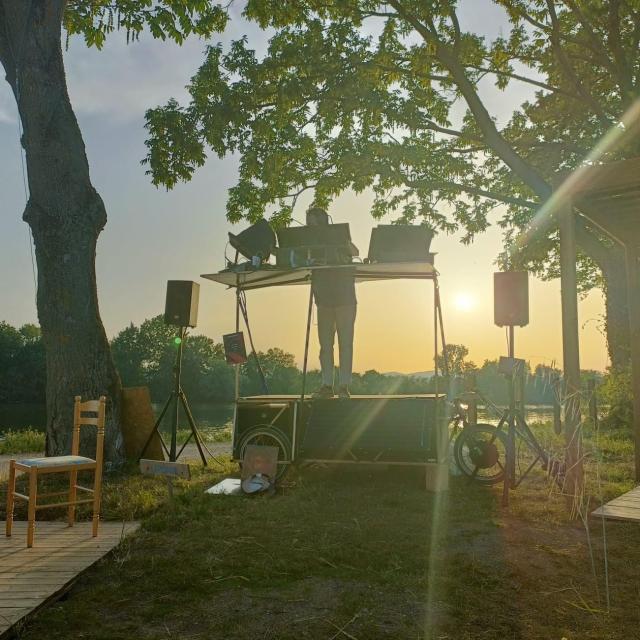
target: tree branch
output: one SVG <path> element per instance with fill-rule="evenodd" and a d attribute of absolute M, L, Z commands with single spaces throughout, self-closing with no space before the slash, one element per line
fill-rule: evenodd
<path fill-rule="evenodd" d="M 466 64 L 465 67 L 479 71 L 496 75 L 508 77 L 552 92 L 566 95 L 579 101 L 580 97 L 572 93 L 561 88 L 550 85 L 547 83 L 529 78 L 516 73 L 490 68 L 482 67 L 478 65 Z"/>
<path fill-rule="evenodd" d="M 619 14 L 620 4 L 619 0 L 610 0 L 608 19 L 608 28 L 609 42 L 616 68 L 617 68 L 618 82 L 622 95 L 625 96 L 624 103 L 628 106 L 635 98 L 633 88 L 633 80 L 630 66 L 627 60 L 626 55 L 621 43 L 620 30 L 620 16 Z"/>
<path fill-rule="evenodd" d="M 398 0 L 389 0 L 389 4 L 419 33 L 428 44 L 434 46 L 436 55 L 442 64 L 449 70 L 455 83 L 465 99 L 481 130 L 488 145 L 492 147 L 499 157 L 542 199 L 546 199 L 551 193 L 551 187 L 537 170 L 520 156 L 500 133 L 483 103 L 474 86 L 467 76 L 464 68 L 460 62 L 439 39 L 412 14 L 405 10 Z"/>
<path fill-rule="evenodd" d="M 403 180 L 408 187 L 420 189 L 443 190 L 457 191 L 479 196 L 498 201 L 507 204 L 534 209 L 539 207 L 541 203 L 524 199 L 497 193 L 465 184 L 463 185 L 452 181 L 423 179 L 415 180 L 408 180 L 403 178 Z"/>
<path fill-rule="evenodd" d="M 552 25 L 552 31 L 550 35 L 550 40 L 551 44 L 561 68 L 568 79 L 574 86 L 579 94 L 592 108 L 603 125 L 608 128 L 611 124 L 611 120 L 591 93 L 587 91 L 571 65 L 564 49 L 561 43 L 561 35 L 560 27 L 554 3 L 554 0 L 546 0 L 549 15 Z"/>

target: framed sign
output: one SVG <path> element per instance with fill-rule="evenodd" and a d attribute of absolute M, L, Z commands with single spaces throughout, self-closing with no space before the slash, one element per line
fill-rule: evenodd
<path fill-rule="evenodd" d="M 241 331 L 229 334 L 223 335 L 223 342 L 226 360 L 227 363 L 233 365 L 242 364 L 248 361 L 243 333 Z"/>
<path fill-rule="evenodd" d="M 277 471 L 278 447 L 273 446 L 253 445 L 246 445 L 242 466 L 242 472 L 241 476 L 243 480 L 257 475 L 266 476 L 273 482 L 276 476 Z"/>
<path fill-rule="evenodd" d="M 140 459 L 140 469 L 143 474 L 147 475 L 162 476 L 166 476 L 170 478 L 179 478 L 189 480 L 190 478 L 190 470 L 189 465 L 182 463 L 144 459 Z"/>

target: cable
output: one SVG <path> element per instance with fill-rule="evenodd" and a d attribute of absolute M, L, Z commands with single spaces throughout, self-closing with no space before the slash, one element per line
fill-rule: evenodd
<path fill-rule="evenodd" d="M 239 306 L 244 319 L 253 355 L 255 359 L 262 385 L 264 394 L 269 395 L 269 391 L 264 372 L 259 358 L 257 354 L 253 340 L 248 317 L 248 313 L 246 299 L 246 293 L 241 290 L 239 298 Z"/>

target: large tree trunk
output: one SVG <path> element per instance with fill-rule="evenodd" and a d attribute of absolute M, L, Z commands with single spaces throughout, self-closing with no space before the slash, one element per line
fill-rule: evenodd
<path fill-rule="evenodd" d="M 106 212 L 102 200 L 91 184 L 83 139 L 68 97 L 61 45 L 61 29 L 65 0 L 0 0 L 0 58 L 16 99 L 24 131 L 22 143 L 26 151 L 30 197 L 22 218 L 31 226 L 35 244 L 38 273 L 37 309 L 45 346 L 47 369 L 47 429 L 46 448 L 48 456 L 70 452 L 73 398 L 76 394 L 88 399 L 107 395 L 109 406 L 106 433 L 106 458 L 116 462 L 122 458 L 122 440 L 119 422 L 120 380 L 112 360 L 108 341 L 99 315 L 95 269 L 95 255 L 97 239 L 106 222 Z"/>

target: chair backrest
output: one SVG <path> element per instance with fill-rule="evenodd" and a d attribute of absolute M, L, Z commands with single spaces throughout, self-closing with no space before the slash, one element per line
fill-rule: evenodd
<path fill-rule="evenodd" d="M 80 428 L 87 425 L 96 426 L 97 430 L 96 453 L 96 461 L 101 467 L 103 457 L 104 443 L 104 435 L 106 408 L 106 397 L 102 396 L 97 400 L 90 400 L 82 403 L 81 396 L 76 396 L 74 406 L 74 418 L 72 448 L 72 455 L 78 455 L 80 442 Z M 91 416 L 85 414 L 96 414 Z"/>

